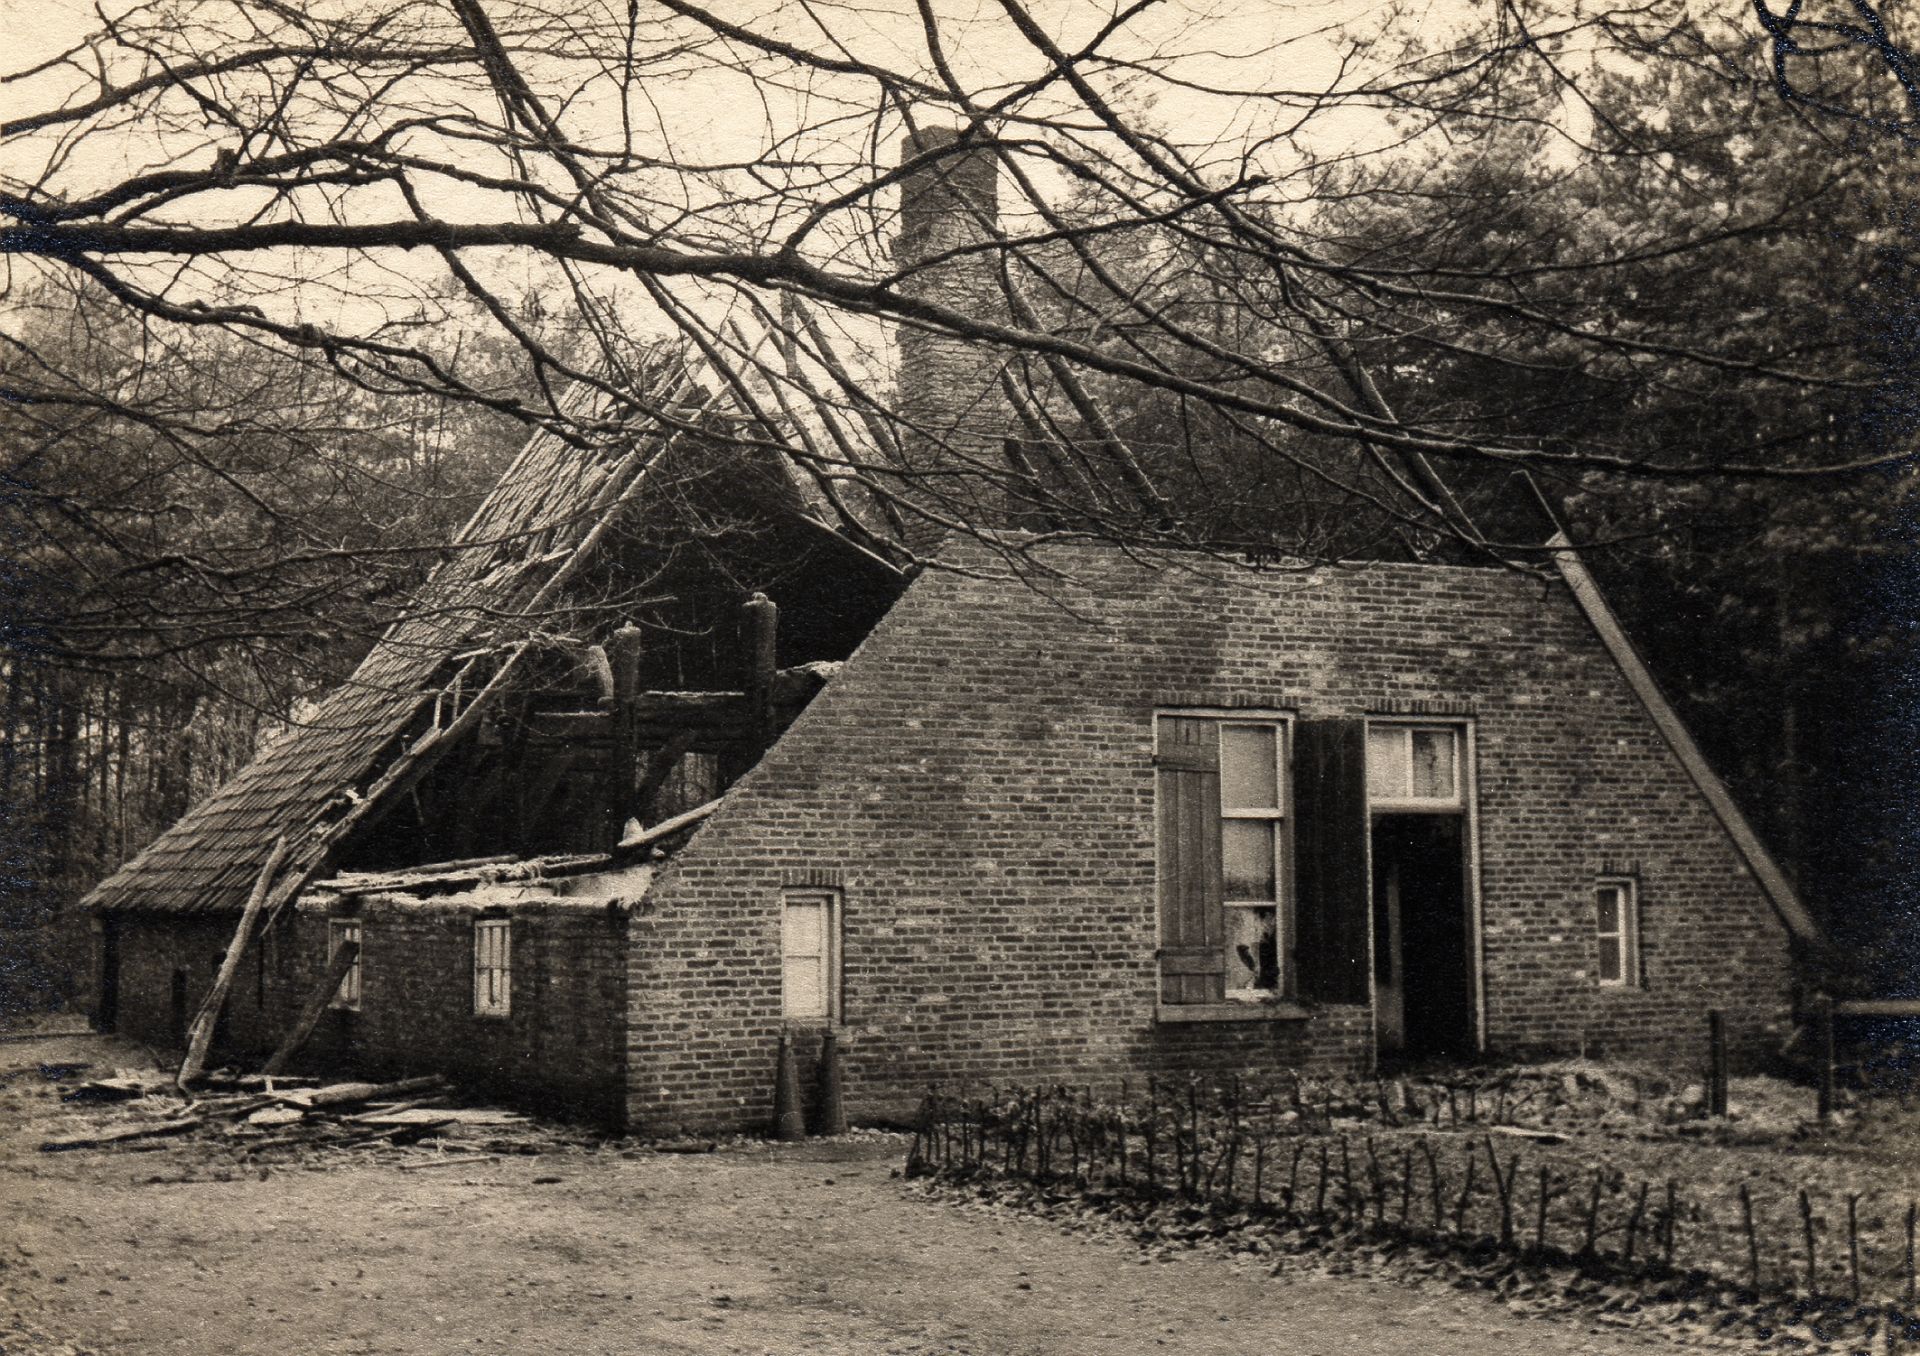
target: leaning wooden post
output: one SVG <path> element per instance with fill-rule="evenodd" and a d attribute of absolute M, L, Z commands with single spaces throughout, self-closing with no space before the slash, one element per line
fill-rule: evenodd
<path fill-rule="evenodd" d="M 757 759 L 773 743 L 775 735 L 774 698 L 774 678 L 776 670 L 778 606 L 763 594 L 755 593 L 744 606 L 749 634 L 750 665 L 747 677 L 746 694 L 754 750 L 753 757 Z"/>
<path fill-rule="evenodd" d="M 190 1026 L 187 1051 L 176 1078 L 176 1085 L 184 1089 L 202 1074 L 214 1031 L 242 956 L 252 936 L 253 927 L 286 854 L 286 839 L 283 835 L 277 838 L 245 904 L 242 915 L 210 990 Z"/>
<path fill-rule="evenodd" d="M 1743 1182 L 1738 1189 L 1748 1253 L 1748 1268 L 1750 1288 L 1757 1293 L 1760 1289 L 1761 1279 L 1760 1263 L 1751 1193 L 1747 1184 Z"/>
<path fill-rule="evenodd" d="M 359 955 L 360 945 L 356 942 L 345 942 L 337 950 L 319 982 L 310 993 L 298 1019 L 281 1044 L 262 1067 L 261 1072 L 268 1076 L 280 1074 L 314 1031 Z"/>

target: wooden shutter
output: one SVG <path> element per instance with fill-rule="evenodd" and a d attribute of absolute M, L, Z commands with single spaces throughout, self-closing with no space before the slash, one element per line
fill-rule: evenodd
<path fill-rule="evenodd" d="M 1220 780 L 1218 723 L 1208 719 L 1162 716 L 1157 723 L 1157 795 L 1161 997 L 1167 1003 L 1223 1002 L 1225 981 L 1220 822 Z"/>
<path fill-rule="evenodd" d="M 1370 999 L 1367 958 L 1369 954 L 1368 823 L 1365 764 L 1365 725 L 1359 720 L 1299 721 L 1295 726 L 1294 764 L 1296 855 L 1296 964 L 1301 996 L 1333 1003 L 1366 1004 Z"/>

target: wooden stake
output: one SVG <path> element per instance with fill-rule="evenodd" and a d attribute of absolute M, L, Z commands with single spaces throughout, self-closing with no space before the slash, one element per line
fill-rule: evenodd
<path fill-rule="evenodd" d="M 1809 1296 L 1817 1296 L 1819 1292 L 1817 1281 L 1817 1262 L 1813 1214 L 1806 1190 L 1802 1188 L 1797 1196 L 1803 1223 L 1803 1229 L 1807 1260 L 1806 1267 L 1806 1283 Z"/>
<path fill-rule="evenodd" d="M 1861 1295 L 1859 1267 L 1858 1228 L 1857 1215 L 1858 1195 L 1849 1193 L 1847 1207 L 1849 1263 L 1849 1273 L 1851 1297 L 1857 1304 Z"/>
<path fill-rule="evenodd" d="M 1535 1252 L 1544 1251 L 1551 1184 L 1550 1169 L 1544 1164 L 1539 1167 L 1539 1197 L 1534 1244 Z"/>
<path fill-rule="evenodd" d="M 1663 1265 L 1671 1270 L 1673 1260 L 1678 1218 L 1676 1184 L 1675 1179 L 1667 1179 L 1666 1186 L 1665 1221 L 1663 1241 Z"/>
<path fill-rule="evenodd" d="M 1517 1155 L 1512 1167 L 1503 1173 L 1491 1136 L 1485 1136 L 1485 1145 L 1495 1183 L 1500 1211 L 1500 1242 L 1503 1247 L 1512 1247 L 1514 1233 L 1511 1188 L 1513 1177 L 1519 1165 Z"/>
<path fill-rule="evenodd" d="M 1603 1188 L 1603 1173 L 1596 1169 L 1590 1195 L 1586 1218 L 1584 1239 L 1581 1254 L 1589 1257 L 1594 1255 L 1598 1236 L 1598 1220 L 1600 1204 Z"/>
<path fill-rule="evenodd" d="M 1466 1156 L 1463 1190 L 1456 1203 L 1454 1215 L 1454 1233 L 1459 1234 L 1464 1232 L 1465 1215 L 1472 1197 L 1475 1185 L 1476 1160 L 1470 1149 Z"/>
<path fill-rule="evenodd" d="M 1743 1225 L 1747 1241 L 1749 1282 L 1750 1289 L 1757 1293 L 1761 1284 L 1761 1276 L 1759 1254 L 1751 1194 L 1747 1183 L 1739 1185 L 1739 1195 L 1742 1211 Z"/>
<path fill-rule="evenodd" d="M 1430 1177 L 1430 1187 L 1433 1227 L 1437 1234 L 1444 1228 L 1443 1183 L 1437 1157 L 1430 1143 L 1423 1139 L 1419 1145 L 1428 1165 Z"/>
<path fill-rule="evenodd" d="M 1649 1191 L 1649 1184 L 1643 1181 L 1640 1186 L 1636 1201 L 1627 1223 L 1623 1256 L 1623 1262 L 1630 1265 L 1632 1261 L 1639 1227 L 1643 1216 Z"/>
<path fill-rule="evenodd" d="M 1916 1230 L 1916 1218 L 1920 1211 L 1914 1202 L 1910 1202 L 1905 1216 L 1905 1280 L 1904 1297 L 1910 1307 L 1916 1300 L 1915 1238 Z"/>
<path fill-rule="evenodd" d="M 189 1028 L 187 1052 L 176 1077 L 176 1085 L 184 1090 L 201 1075 L 216 1027 L 242 956 L 253 934 L 253 927 L 286 854 L 286 838 L 282 834 L 276 840 L 245 904 L 240 921 L 234 932 L 213 983 Z"/>
<path fill-rule="evenodd" d="M 1403 1149 L 1402 1169 L 1403 1173 L 1399 1223 L 1404 1232 L 1409 1227 L 1410 1203 L 1413 1177 L 1412 1150 L 1409 1146 Z"/>

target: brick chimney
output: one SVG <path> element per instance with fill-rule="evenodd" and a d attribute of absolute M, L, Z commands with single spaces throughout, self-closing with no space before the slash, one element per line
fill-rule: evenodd
<path fill-rule="evenodd" d="M 999 377 L 1008 355 L 987 345 L 902 324 L 897 335 L 900 411 L 909 426 L 902 430 L 901 455 L 908 497 L 942 515 L 994 527 L 1005 512 L 999 482 L 1007 466 L 1004 441 L 1015 429 Z M 949 252 L 992 240 L 997 214 L 999 164 L 994 148 L 983 143 L 955 150 L 959 132 L 938 126 L 911 133 L 901 143 L 902 164 L 934 152 L 936 157 L 903 180 L 894 262 L 905 273 L 901 291 L 968 316 L 1004 321 L 1008 312 L 997 251 L 987 250 L 945 259 Z"/>

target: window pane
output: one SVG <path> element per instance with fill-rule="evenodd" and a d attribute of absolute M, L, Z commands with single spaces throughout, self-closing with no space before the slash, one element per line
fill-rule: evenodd
<path fill-rule="evenodd" d="M 1246 900 L 1264 901 L 1277 899 L 1275 869 L 1275 824 L 1270 820 L 1222 820 L 1222 857 L 1225 899 Z"/>
<path fill-rule="evenodd" d="M 1221 731 L 1222 804 L 1227 809 L 1270 809 L 1278 807 L 1277 730 L 1273 727 L 1237 726 L 1227 725 Z"/>
<path fill-rule="evenodd" d="M 783 951 L 790 956 L 819 956 L 823 952 L 825 907 L 819 902 L 789 902 L 784 910 Z"/>
<path fill-rule="evenodd" d="M 1227 908 L 1226 971 L 1226 986 L 1229 991 L 1272 990 L 1279 987 L 1279 966 L 1276 913 L 1274 907 Z"/>
<path fill-rule="evenodd" d="M 816 957 L 799 957 L 789 956 L 784 963 L 783 977 L 786 1015 L 790 1017 L 825 1017 L 827 1013 L 827 998 L 822 961 Z"/>
<path fill-rule="evenodd" d="M 1413 797 L 1425 799 L 1455 799 L 1456 733 L 1447 729 L 1417 729 L 1411 732 L 1412 778 Z"/>
<path fill-rule="evenodd" d="M 1597 930 L 1603 934 L 1617 934 L 1620 930 L 1620 891 L 1613 887 L 1603 887 L 1597 893 Z"/>
<path fill-rule="evenodd" d="M 1600 943 L 1599 976 L 1602 981 L 1619 981 L 1622 975 L 1620 943 L 1618 938 L 1601 938 Z"/>
<path fill-rule="evenodd" d="M 1375 799 L 1404 799 L 1409 793 L 1411 775 L 1408 760 L 1407 731 L 1400 727 L 1375 727 L 1369 729 L 1367 760 L 1369 795 Z"/>

